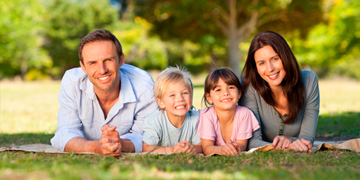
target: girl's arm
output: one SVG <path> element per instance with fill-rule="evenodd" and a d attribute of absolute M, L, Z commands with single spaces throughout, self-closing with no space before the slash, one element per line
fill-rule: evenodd
<path fill-rule="evenodd" d="M 241 152 L 242 151 L 246 151 L 247 144 L 248 140 L 246 139 L 244 140 L 236 140 L 234 144 L 233 142 L 234 147 L 238 150 L 237 151 Z"/>
<path fill-rule="evenodd" d="M 216 146 L 214 145 L 214 141 L 210 140 L 204 139 L 201 138 L 201 144 L 203 151 L 204 155 L 209 155 L 215 153 L 223 155 L 228 155 L 226 156 L 233 155 L 237 155 L 238 153 L 236 149 L 232 143 L 227 143 L 226 145 L 220 146 Z M 246 144 L 245 147 L 246 149 Z"/>

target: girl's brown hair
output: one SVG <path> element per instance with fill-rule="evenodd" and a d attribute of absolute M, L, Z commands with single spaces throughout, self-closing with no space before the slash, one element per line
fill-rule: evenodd
<path fill-rule="evenodd" d="M 207 101 L 206 96 L 207 93 L 210 93 L 211 90 L 214 90 L 220 78 L 227 84 L 230 85 L 235 85 L 238 90 L 240 95 L 242 95 L 244 91 L 237 76 L 229 69 L 225 68 L 221 68 L 213 71 L 206 77 L 205 81 L 204 90 L 204 94 L 202 100 L 206 107 L 213 105 Z"/>
<path fill-rule="evenodd" d="M 279 56 L 282 61 L 284 69 L 286 74 L 281 84 L 284 93 L 288 101 L 288 105 L 289 113 L 286 119 L 283 123 L 288 124 L 293 123 L 296 119 L 304 103 L 305 96 L 304 87 L 302 80 L 302 73 L 299 65 L 291 49 L 284 38 L 280 35 L 274 32 L 270 31 L 265 31 L 255 36 L 250 45 L 246 62 L 244 68 L 242 72 L 242 76 L 245 75 L 243 84 L 245 89 L 251 84 L 255 89 L 270 106 L 280 107 L 278 103 L 274 100 L 273 93 L 270 88 L 268 84 L 258 73 L 254 57 L 255 52 L 260 49 L 267 45 L 272 47 L 273 49 Z"/>

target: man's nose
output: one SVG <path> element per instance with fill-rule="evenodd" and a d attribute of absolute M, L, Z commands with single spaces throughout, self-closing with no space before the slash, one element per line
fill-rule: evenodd
<path fill-rule="evenodd" d="M 102 74 L 106 74 L 108 70 L 104 62 L 100 62 L 102 63 L 99 63 L 99 73 Z"/>

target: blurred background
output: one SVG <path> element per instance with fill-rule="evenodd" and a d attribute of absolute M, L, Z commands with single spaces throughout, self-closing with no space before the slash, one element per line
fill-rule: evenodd
<path fill-rule="evenodd" d="M 20 79 L 26 81 L 49 79 L 60 79 L 67 69 L 79 66 L 77 52 L 77 46 L 83 36 L 96 29 L 103 28 L 112 31 L 122 43 L 127 63 L 132 64 L 148 71 L 155 70 L 161 70 L 168 66 L 180 65 L 186 67 L 194 75 L 201 74 L 218 67 L 230 67 L 239 75 L 243 66 L 251 40 L 256 34 L 266 30 L 271 30 L 279 33 L 284 36 L 293 50 L 302 68 L 314 70 L 320 78 L 337 77 L 343 77 L 360 80 L 360 23 L 360 0 L 210 0 L 55 0 L 0 0 L 0 79 Z"/>

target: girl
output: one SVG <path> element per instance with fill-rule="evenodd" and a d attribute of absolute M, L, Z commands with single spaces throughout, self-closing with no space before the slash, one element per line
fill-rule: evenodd
<path fill-rule="evenodd" d="M 216 153 L 229 156 L 230 155 L 237 155 L 240 151 L 244 151 L 246 148 L 248 139 L 252 137 L 252 132 L 259 128 L 258 122 L 252 112 L 248 109 L 237 105 L 243 91 L 239 80 L 231 70 L 224 68 L 218 69 L 210 73 L 205 80 L 205 90 L 203 100 L 208 108 L 200 111 L 200 119 L 198 133 L 201 138 L 201 144 L 205 155 Z M 212 105 L 211 108 L 207 106 Z"/>
<path fill-rule="evenodd" d="M 300 69 L 299 65 L 291 49 L 283 37 L 274 32 L 266 31 L 255 36 L 251 43 L 249 50 L 247 59 L 242 73 L 244 76 L 243 84 L 246 90 L 245 95 L 241 104 L 250 109 L 261 123 L 261 128 L 255 132 L 249 143 L 250 148 L 260 147 L 272 143 L 273 147 L 285 149 L 291 149 L 299 151 L 311 151 L 312 144 L 314 140 L 319 113 L 319 103 L 320 99 L 319 94 L 318 79 L 314 72 Z"/>

